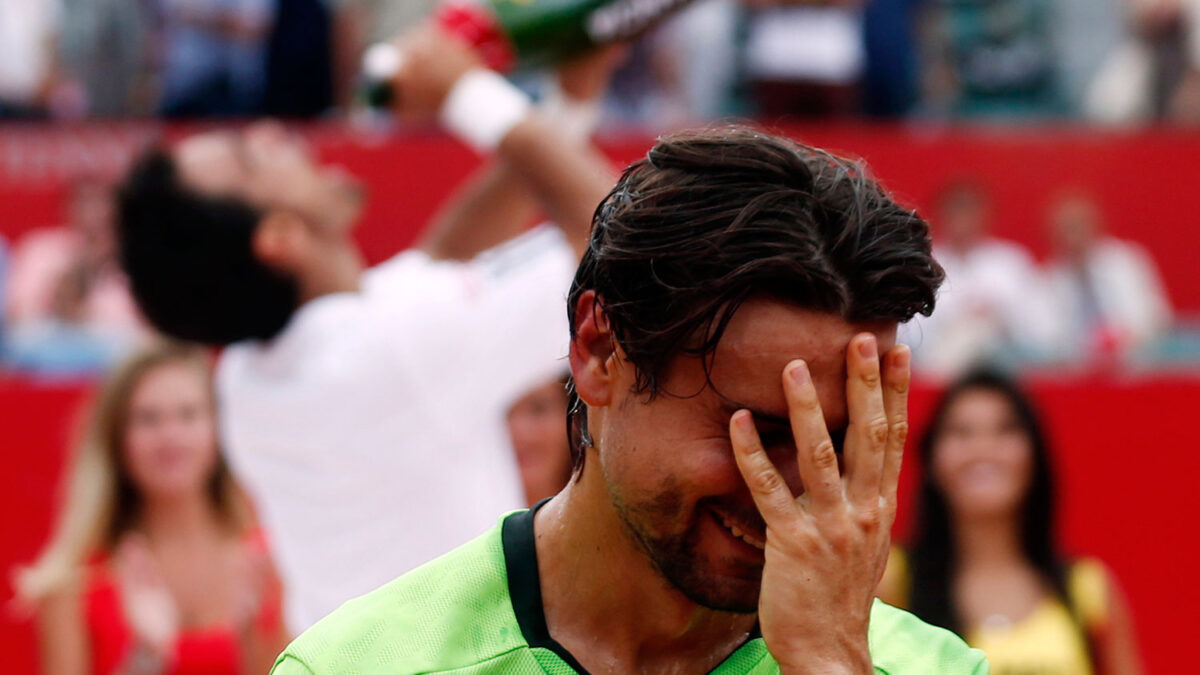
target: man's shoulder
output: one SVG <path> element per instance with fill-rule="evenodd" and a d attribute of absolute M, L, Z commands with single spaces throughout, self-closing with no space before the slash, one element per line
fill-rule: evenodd
<path fill-rule="evenodd" d="M 929 625 L 910 613 L 876 600 L 870 617 L 869 646 L 876 669 L 891 674 L 911 673 L 957 675 L 984 675 L 988 672 L 986 660 L 982 652 L 971 648 L 958 636 L 947 630 Z"/>
<path fill-rule="evenodd" d="M 317 392 L 315 399 L 323 406 L 329 399 L 322 386 L 335 382 L 361 391 L 364 383 L 376 383 L 371 374 L 395 374 L 397 359 L 390 358 L 402 343 L 405 333 L 397 328 L 397 322 L 387 312 L 378 310 L 382 303 L 369 303 L 360 293 L 333 293 L 307 301 L 296 309 L 283 329 L 269 340 L 247 339 L 230 344 L 222 350 L 216 366 L 217 385 L 223 396 L 256 398 L 266 392 L 283 392 L 292 400 L 304 400 L 306 392 Z"/>
<path fill-rule="evenodd" d="M 499 527 L 366 595 L 348 602 L 297 638 L 280 657 L 273 672 L 280 675 L 309 672 L 322 674 L 376 672 L 403 673 L 436 672 L 470 668 L 501 659 L 525 646 L 509 597 Z"/>
<path fill-rule="evenodd" d="M 469 261 L 470 266 L 486 278 L 495 277 L 502 277 L 507 274 L 541 264 L 559 264 L 570 269 L 572 276 L 578 263 L 577 257 L 565 236 L 559 228 L 546 224 L 542 224 L 480 253 Z"/>

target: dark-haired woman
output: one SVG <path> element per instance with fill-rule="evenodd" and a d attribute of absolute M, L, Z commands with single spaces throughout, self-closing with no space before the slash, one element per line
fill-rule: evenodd
<path fill-rule="evenodd" d="M 924 473 L 916 522 L 908 551 L 894 550 L 879 592 L 883 600 L 908 609 L 928 622 L 954 630 L 988 655 L 993 675 L 1037 674 L 1042 675 L 1129 675 L 1141 672 L 1131 621 L 1120 592 L 1106 568 L 1096 559 L 1065 559 L 1056 546 L 1054 480 L 1045 435 L 1031 401 L 1009 378 L 980 370 L 951 385 L 935 409 L 933 420 L 920 445 Z"/>

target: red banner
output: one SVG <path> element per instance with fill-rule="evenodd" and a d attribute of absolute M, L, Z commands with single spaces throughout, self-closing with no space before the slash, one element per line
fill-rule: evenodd
<path fill-rule="evenodd" d="M 981 181 L 992 190 L 996 234 L 1021 242 L 1042 258 L 1050 251 L 1045 214 L 1052 198 L 1063 189 L 1084 189 L 1096 195 L 1113 235 L 1141 242 L 1157 260 L 1177 310 L 1200 312 L 1200 276 L 1193 273 L 1194 258 L 1200 247 L 1197 218 L 1200 213 L 1200 177 L 1193 164 L 1200 151 L 1200 134 L 1182 131 L 1104 132 L 1062 128 L 954 129 L 851 125 L 791 126 L 784 131 L 802 141 L 866 160 L 875 174 L 903 200 L 925 211 L 939 188 L 952 178 L 971 177 Z M 336 124 L 303 128 L 325 159 L 341 164 L 364 179 L 373 196 L 358 235 L 371 261 L 383 260 L 409 243 L 451 188 L 479 163 L 477 157 L 444 136 L 424 133 L 391 134 L 356 131 Z M 185 129 L 147 125 L 56 127 L 12 125 L 0 128 L 0 202 L 5 206 L 0 231 L 12 239 L 29 228 L 60 223 L 62 190 L 73 178 L 94 173 L 114 173 L 135 150 L 158 135 L 179 136 Z M 646 152 L 652 138 L 609 139 L 603 146 L 622 164 Z"/>

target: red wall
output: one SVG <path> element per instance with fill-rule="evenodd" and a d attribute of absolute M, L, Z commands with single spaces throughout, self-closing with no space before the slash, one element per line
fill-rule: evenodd
<path fill-rule="evenodd" d="M 787 128 L 787 132 L 807 142 L 867 160 L 874 172 L 903 200 L 923 209 L 946 179 L 967 176 L 981 177 L 993 190 L 997 233 L 1023 242 L 1040 256 L 1048 251 L 1043 215 L 1052 196 L 1061 189 L 1083 187 L 1097 194 L 1114 234 L 1144 243 L 1158 261 L 1174 304 L 1193 313 L 1200 311 L 1200 276 L 1193 273 L 1193 260 L 1200 251 L 1200 174 L 1194 163 L 1200 155 L 1200 134 L 1175 130 L 1128 133 L 1085 131 L 1068 128 L 990 129 L 949 129 L 822 125 Z M 374 195 L 358 236 L 372 261 L 382 260 L 408 243 L 447 193 L 478 161 L 470 152 L 437 134 L 411 133 L 404 135 L 352 132 L 340 126 L 308 127 L 307 132 L 326 159 L 342 164 L 365 179 Z M 184 130 L 139 126 L 86 126 L 74 128 L 8 125 L 0 128 L 0 202 L 4 208 L 0 231 L 10 236 L 60 220 L 59 196 L 63 182 L 84 172 L 113 172 L 137 147 L 159 134 L 177 136 Z M 604 145 L 621 164 L 645 153 L 650 138 L 611 139 Z"/>
<path fill-rule="evenodd" d="M 1079 187 L 1093 192 L 1107 215 L 1109 228 L 1116 236 L 1136 240 L 1148 248 L 1161 267 L 1168 292 L 1177 307 L 1194 313 L 1200 310 L 1200 275 L 1194 274 L 1194 258 L 1200 254 L 1200 174 L 1194 162 L 1200 155 L 1200 133 L 1150 132 L 1133 135 L 1048 129 L 1023 131 L 907 130 L 891 127 L 821 126 L 788 128 L 788 133 L 808 143 L 866 160 L 874 173 L 902 200 L 926 212 L 937 190 L 949 179 L 970 176 L 983 179 L 993 192 L 997 234 L 1025 243 L 1040 258 L 1049 253 L 1044 214 L 1052 197 L 1061 190 Z M 323 147 L 326 156 L 368 177 L 387 178 L 369 181 L 379 196 L 363 224 L 360 238 L 372 259 L 379 260 L 410 241 L 413 232 L 473 161 L 467 151 L 438 139 L 412 138 L 389 154 L 344 137 Z M 651 141 L 640 138 L 614 139 L 604 145 L 621 165 L 644 154 Z"/>
<path fill-rule="evenodd" d="M 35 557 L 48 536 L 52 515 L 59 493 L 58 483 L 77 423 L 81 402 L 88 396 L 85 386 L 34 387 L 22 382 L 0 379 L 0 513 L 4 514 L 0 521 L 0 652 L 5 653 L 3 671 L 15 673 L 36 673 L 36 647 L 30 617 L 12 599 L 11 579 L 17 565 L 27 564 Z"/>

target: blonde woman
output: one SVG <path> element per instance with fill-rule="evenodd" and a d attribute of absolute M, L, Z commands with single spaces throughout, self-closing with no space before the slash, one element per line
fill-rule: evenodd
<path fill-rule="evenodd" d="M 287 640 L 280 621 L 278 584 L 261 541 L 250 526 L 237 490 L 219 452 L 209 364 L 203 354 L 189 347 L 163 344 L 135 356 L 107 381 L 97 401 L 88 431 L 71 468 L 64 507 L 51 540 L 39 559 L 17 576 L 20 596 L 36 608 L 43 674 L 264 673 Z"/>

